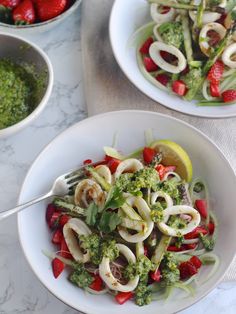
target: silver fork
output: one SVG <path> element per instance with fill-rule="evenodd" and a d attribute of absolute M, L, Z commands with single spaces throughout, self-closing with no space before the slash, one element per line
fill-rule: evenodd
<path fill-rule="evenodd" d="M 17 213 L 24 209 L 41 201 L 53 196 L 64 196 L 70 192 L 77 184 L 81 178 L 84 173 L 83 172 L 83 171 L 88 165 L 83 165 L 83 166 L 59 176 L 54 182 L 50 191 L 47 193 L 41 196 L 23 204 L 17 206 L 11 209 L 10 209 L 0 212 L 0 220 L 2 220 L 13 214 Z M 92 163 L 88 166 L 93 166 L 102 162 L 101 160 L 101 162 Z"/>

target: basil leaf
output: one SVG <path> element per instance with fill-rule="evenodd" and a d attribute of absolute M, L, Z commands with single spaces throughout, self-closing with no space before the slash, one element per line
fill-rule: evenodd
<path fill-rule="evenodd" d="M 104 209 L 109 209 L 107 208 L 115 209 L 120 207 L 125 203 L 125 199 L 122 192 L 118 187 L 115 186 L 111 188 L 108 194 L 108 196 L 105 205 Z"/>
<path fill-rule="evenodd" d="M 85 220 L 88 225 L 93 226 L 95 225 L 97 221 L 97 217 L 99 209 L 97 205 L 95 203 L 91 203 L 87 209 L 86 212 L 86 220 Z"/>

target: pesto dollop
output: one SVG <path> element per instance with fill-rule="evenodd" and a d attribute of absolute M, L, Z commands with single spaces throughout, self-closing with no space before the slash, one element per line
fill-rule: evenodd
<path fill-rule="evenodd" d="M 36 97 L 38 90 L 38 85 L 37 80 L 35 76 L 30 69 L 30 66 L 25 66 L 15 63 L 8 59 L 0 59 L 0 129 L 3 129 L 13 125 L 19 122 L 28 116 L 34 109 L 37 104 Z"/>

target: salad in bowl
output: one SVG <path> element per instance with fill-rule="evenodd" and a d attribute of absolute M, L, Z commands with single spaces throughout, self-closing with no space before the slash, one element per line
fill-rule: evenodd
<path fill-rule="evenodd" d="M 236 86 L 235 82 L 236 74 L 236 63 L 235 59 L 236 47 L 236 25 L 235 21 L 236 17 L 236 1 L 230 0 L 208 0 L 182 1 L 170 0 L 166 1 L 160 0 L 149 0 L 150 6 L 150 18 L 152 21 L 138 29 L 134 36 L 138 38 L 137 45 L 137 60 L 139 68 L 145 78 L 158 88 L 174 94 L 188 101 L 196 100 L 198 106 L 218 106 L 234 104 L 236 100 Z"/>
<path fill-rule="evenodd" d="M 108 294 L 119 304 L 123 304 L 129 300 L 133 300 L 138 306 L 143 306 L 155 301 L 169 298 L 173 290 L 181 289 L 190 296 L 194 294 L 197 285 L 208 281 L 217 270 L 219 265 L 219 258 L 214 252 L 217 229 L 217 219 L 210 207 L 208 188 L 205 182 L 199 178 L 192 179 L 192 163 L 186 151 L 178 144 L 169 140 L 152 140 L 151 132 L 147 132 L 147 145 L 126 156 L 123 155 L 113 147 L 104 147 L 105 154 L 104 161 L 95 164 L 89 159 L 84 161 L 86 167 L 78 171 L 81 180 L 72 186 L 68 195 L 61 197 L 55 197 L 48 205 L 46 211 L 46 221 L 49 227 L 51 240 L 55 247 L 55 252 L 44 252 L 52 261 L 52 271 L 55 278 L 59 277 L 66 267 L 69 272 L 68 279 L 73 284 L 92 294 L 100 295 Z M 204 281 L 201 275 L 204 268 L 210 269 L 205 276 Z"/>

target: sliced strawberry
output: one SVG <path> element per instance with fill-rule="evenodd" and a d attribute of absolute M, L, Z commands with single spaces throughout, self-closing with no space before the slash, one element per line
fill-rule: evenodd
<path fill-rule="evenodd" d="M 64 12 L 65 9 L 67 4 L 67 0 L 50 0 L 52 1 L 44 0 L 34 0 L 38 17 L 40 21 L 46 21 L 56 17 L 57 16 Z"/>
<path fill-rule="evenodd" d="M 48 224 L 51 229 L 57 228 L 55 227 L 58 227 L 59 221 L 61 214 L 59 211 L 55 211 L 51 217 L 50 222 L 49 220 Z"/>
<path fill-rule="evenodd" d="M 61 241 L 60 252 L 60 256 L 65 257 L 63 258 L 73 259 L 73 258 L 69 250 L 65 240 L 64 237 L 63 237 Z"/>
<path fill-rule="evenodd" d="M 156 270 L 149 273 L 150 276 L 153 281 L 158 282 L 161 280 L 161 273 L 159 269 L 156 269 Z"/>
<path fill-rule="evenodd" d="M 174 245 L 171 245 L 167 247 L 167 251 L 174 252 L 179 252 L 184 250 L 184 247 L 183 246 L 179 247 L 178 247 Z"/>
<path fill-rule="evenodd" d="M 20 0 L 0 0 L 0 5 L 5 6 L 5 7 L 13 9 L 14 8 L 22 1 Z"/>
<path fill-rule="evenodd" d="M 186 262 L 182 262 L 179 266 L 180 274 L 180 278 L 182 279 L 186 279 L 196 274 L 197 274 L 198 271 L 195 265 L 188 261 Z"/>
<path fill-rule="evenodd" d="M 197 244 L 198 243 L 192 243 L 188 244 L 185 244 L 183 245 L 185 250 L 192 250 L 196 248 Z"/>
<path fill-rule="evenodd" d="M 207 209 L 207 203 L 205 199 L 199 199 L 195 201 L 195 206 L 198 211 L 203 218 L 206 219 L 208 214 Z"/>
<path fill-rule="evenodd" d="M 220 92 L 220 88 L 219 83 L 215 84 L 216 83 L 210 83 L 210 93 L 212 97 L 219 97 L 221 96 Z"/>
<path fill-rule="evenodd" d="M 134 293 L 132 292 L 119 292 L 115 297 L 116 301 L 121 305 L 128 301 L 130 299 L 134 296 Z"/>
<path fill-rule="evenodd" d="M 208 230 L 209 230 L 209 234 L 212 235 L 214 232 L 215 228 L 215 224 L 213 222 L 209 222 L 207 226 Z"/>
<path fill-rule="evenodd" d="M 185 83 L 181 80 L 177 80 L 172 83 L 172 88 L 173 92 L 174 92 L 180 96 L 184 96 L 185 95 L 187 91 L 187 87 Z"/>
<path fill-rule="evenodd" d="M 144 57 L 143 60 L 144 65 L 147 71 L 149 72 L 153 72 L 158 70 L 158 67 L 154 61 L 149 57 Z"/>
<path fill-rule="evenodd" d="M 166 173 L 170 172 L 175 171 L 176 167 L 174 166 L 166 166 L 166 167 L 161 164 L 158 165 L 154 168 L 158 171 L 160 179 L 160 180 L 164 180 L 163 179 Z"/>
<path fill-rule="evenodd" d="M 99 275 L 93 275 L 94 279 L 94 280 L 90 285 L 89 287 L 94 290 L 96 291 L 100 291 L 103 290 L 103 281 Z"/>
<path fill-rule="evenodd" d="M 156 153 L 155 150 L 149 147 L 144 147 L 143 152 L 143 158 L 145 162 L 145 163 L 150 164 L 152 161 Z"/>
<path fill-rule="evenodd" d="M 62 229 L 67 222 L 68 222 L 71 217 L 65 214 L 64 214 L 60 216 L 59 223 L 60 227 L 62 227 Z"/>
<path fill-rule="evenodd" d="M 63 271 L 65 267 L 65 265 L 60 259 L 56 258 L 55 257 L 52 261 L 52 265 L 53 273 L 55 278 L 59 278 L 58 277 Z"/>
<path fill-rule="evenodd" d="M 167 86 L 168 82 L 169 84 L 170 78 L 168 75 L 164 74 L 159 74 L 156 76 L 156 80 L 160 82 L 162 85 Z"/>
<path fill-rule="evenodd" d="M 226 102 L 224 103 L 236 101 L 236 90 L 231 90 L 233 89 L 225 91 L 222 94 L 223 101 Z"/>
<path fill-rule="evenodd" d="M 192 256 L 189 261 L 198 269 L 202 266 L 202 263 L 200 259 L 196 256 Z"/>
<path fill-rule="evenodd" d="M 193 239 L 198 238 L 200 233 L 203 233 L 201 234 L 205 235 L 209 232 L 203 227 L 199 227 L 201 226 L 197 227 L 191 232 L 185 235 L 184 236 L 185 239 Z"/>
<path fill-rule="evenodd" d="M 140 53 L 145 54 L 149 54 L 149 49 L 151 45 L 154 41 L 152 37 L 149 37 L 144 43 L 140 49 L 140 51 L 139 49 Z"/>
<path fill-rule="evenodd" d="M 83 165 L 88 165 L 92 163 L 92 160 L 91 159 L 87 159 L 83 161 Z"/>
<path fill-rule="evenodd" d="M 57 211 L 57 207 L 56 209 L 55 205 L 51 204 L 48 204 L 46 211 L 46 219 L 47 223 L 49 223 L 54 212 Z"/>
<path fill-rule="evenodd" d="M 211 83 L 216 84 L 219 82 L 223 74 L 224 70 L 224 66 L 223 62 L 218 60 L 219 61 L 216 61 L 214 65 L 213 65 L 208 73 L 207 78 Z"/>
<path fill-rule="evenodd" d="M 15 23 L 16 24 L 32 24 L 35 22 L 36 18 L 33 2 L 30 0 L 23 0 L 13 11 L 12 16 Z"/>
<path fill-rule="evenodd" d="M 58 229 L 53 233 L 52 242 L 52 243 L 57 245 L 61 244 L 61 242 L 63 238 L 63 234 L 61 230 L 59 229 Z"/>

